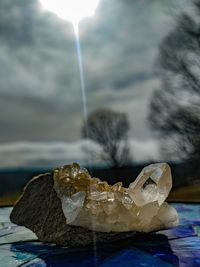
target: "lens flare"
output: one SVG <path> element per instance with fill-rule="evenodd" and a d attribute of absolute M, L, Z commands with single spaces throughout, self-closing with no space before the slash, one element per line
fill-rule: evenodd
<path fill-rule="evenodd" d="M 48 10 L 54 13 L 59 17 L 65 20 L 71 21 L 74 24 L 78 24 L 83 18 L 93 16 L 98 5 L 99 1 L 100 0 L 40 0 L 41 3 L 44 9 Z"/>

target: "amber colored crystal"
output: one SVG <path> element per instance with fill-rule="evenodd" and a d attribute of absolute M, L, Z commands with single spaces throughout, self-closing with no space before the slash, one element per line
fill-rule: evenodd
<path fill-rule="evenodd" d="M 164 202 L 171 189 L 172 183 L 171 173 L 169 165 L 165 163 L 152 164 L 144 168 L 134 182 L 130 184 L 128 188 L 124 188 L 120 182 L 110 186 L 108 183 L 97 178 L 92 178 L 86 169 L 81 169 L 77 163 L 54 169 L 54 187 L 61 202 L 64 215 L 65 215 L 67 224 L 85 227 L 89 229 L 101 232 L 116 232 L 135 231 L 148 232 L 177 225 L 178 221 L 178 216 L 176 210 Z"/>

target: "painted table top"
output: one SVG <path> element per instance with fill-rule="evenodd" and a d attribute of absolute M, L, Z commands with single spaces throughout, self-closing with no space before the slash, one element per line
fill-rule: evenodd
<path fill-rule="evenodd" d="M 17 226 L 11 223 L 9 219 L 9 215 L 12 208 L 0 208 L 0 267 L 14 267 L 18 266 L 29 267 L 42 267 L 46 266 L 57 267 L 91 267 L 96 266 L 105 267 L 149 266 L 161 267 L 170 266 L 193 267 L 200 267 L 200 205 L 196 204 L 173 204 L 179 213 L 180 221 L 179 226 L 173 229 L 161 231 L 153 234 L 137 234 L 134 237 L 118 242 L 81 248 L 76 248 L 60 247 L 53 244 L 43 244 L 39 242 L 34 234 L 26 228 Z"/>

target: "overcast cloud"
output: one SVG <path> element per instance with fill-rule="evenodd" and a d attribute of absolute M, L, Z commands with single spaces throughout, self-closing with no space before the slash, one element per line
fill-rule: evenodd
<path fill-rule="evenodd" d="M 75 44 L 72 25 L 67 22 L 61 20 L 52 14 L 43 12 L 36 0 L 0 0 L 0 7 L 0 123 L 1 127 L 0 140 L 0 158 L 2 151 L 3 144 L 11 142 L 13 146 L 18 142 L 27 141 L 31 142 L 66 141 L 75 141 L 81 138 L 80 131 L 83 120 L 83 115 Z M 100 107 L 108 107 L 118 110 L 127 112 L 131 125 L 130 137 L 140 144 L 152 139 L 152 134 L 147 124 L 148 106 L 153 91 L 160 85 L 155 73 L 155 64 L 159 43 L 173 26 L 172 13 L 184 8 L 184 1 L 178 0 L 174 1 L 140 0 L 101 0 L 95 16 L 81 22 L 80 31 L 86 87 L 86 92 L 88 112 Z M 38 154 L 42 151 L 38 149 Z"/>
<path fill-rule="evenodd" d="M 82 165 L 91 165 L 102 165 L 102 162 L 98 155 L 99 155 L 100 147 L 94 143 L 86 140 L 80 140 L 73 142 L 19 142 L 15 143 L 3 144 L 0 147 L 0 158 L 1 166 L 5 168 L 11 168 L 23 167 L 30 168 L 34 167 L 45 168 L 52 168 L 56 166 L 60 166 L 69 163 L 77 162 Z M 132 152 L 131 154 L 134 161 L 136 163 L 155 161 L 159 161 L 162 160 L 159 155 L 157 143 L 153 140 L 150 139 L 143 142 L 135 140 L 129 140 L 129 146 Z M 88 146 L 90 152 L 88 154 Z"/>

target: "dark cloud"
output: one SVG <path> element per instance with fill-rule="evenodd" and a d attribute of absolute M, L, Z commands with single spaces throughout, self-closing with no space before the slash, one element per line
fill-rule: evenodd
<path fill-rule="evenodd" d="M 0 142 L 4 142 L 24 140 L 36 141 L 61 140 L 75 140 L 80 137 L 80 130 L 83 120 L 79 77 L 73 30 L 72 25 L 59 19 L 52 14 L 42 12 L 37 1 L 33 0 L 0 0 L 0 121 L 1 129 Z M 128 112 L 132 127 L 131 136 L 141 139 L 148 138 L 151 134 L 146 123 L 146 118 L 149 100 L 153 91 L 158 85 L 158 81 L 154 74 L 153 68 L 158 49 L 158 44 L 172 25 L 170 19 L 166 14 L 172 5 L 173 1 L 140 1 L 102 0 L 94 17 L 84 20 L 80 25 L 80 37 L 82 46 L 84 70 L 86 83 L 88 110 L 92 110 L 99 107 L 110 107 Z"/>

